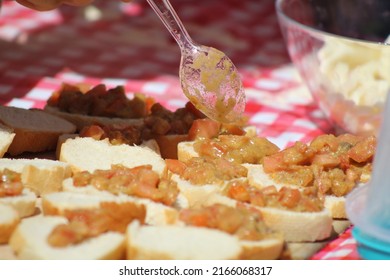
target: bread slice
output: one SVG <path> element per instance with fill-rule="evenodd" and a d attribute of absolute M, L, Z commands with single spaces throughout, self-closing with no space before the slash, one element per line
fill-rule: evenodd
<path fill-rule="evenodd" d="M 76 128 L 73 124 L 61 118 L 57 117 L 38 109 L 33 109 L 29 110 L 15 107 L 0 106 L 0 123 L 14 130 L 15 135 L 13 140 L 7 151 L 11 156 L 15 156 L 25 152 L 39 152 L 55 150 L 58 138 L 61 134 L 74 132 Z"/>
<path fill-rule="evenodd" d="M 108 232 L 93 238 L 88 239 L 78 244 L 65 247 L 54 247 L 49 244 L 47 240 L 52 230 L 59 225 L 68 223 L 66 218 L 58 216 L 38 216 L 24 219 L 23 219 L 16 228 L 11 236 L 9 243 L 17 258 L 22 259 L 57 260 L 65 259 L 74 260 L 79 260 L 120 259 L 125 255 L 124 239 L 124 235 L 116 232 Z"/>
<path fill-rule="evenodd" d="M 333 219 L 347 219 L 348 217 L 346 211 L 346 197 L 338 197 L 334 195 L 326 195 L 325 197 L 324 204 L 325 208 L 329 210 Z"/>
<path fill-rule="evenodd" d="M 53 115 L 59 117 L 68 121 L 72 123 L 77 127 L 77 131 L 81 131 L 83 127 L 96 124 L 105 125 L 121 125 L 142 126 L 143 124 L 143 118 L 132 119 L 126 118 L 113 118 L 97 116 L 92 116 L 73 113 L 64 112 L 60 111 L 57 107 L 47 105 L 44 107 L 44 111 Z"/>
<path fill-rule="evenodd" d="M 77 133 L 70 133 L 68 134 L 63 134 L 59 136 L 56 147 L 55 152 L 55 158 L 58 160 L 60 156 L 61 148 L 62 144 L 68 139 L 73 139 L 79 137 L 79 134 Z"/>
<path fill-rule="evenodd" d="M 83 171 L 87 171 L 92 172 L 98 169 L 106 170 L 110 169 L 113 164 L 120 164 L 129 168 L 147 164 L 152 165 L 152 169 L 159 174 L 163 173 L 165 169 L 165 162 L 159 154 L 148 147 L 132 146 L 124 144 L 118 145 L 113 145 L 109 143 L 108 139 L 100 140 L 94 140 L 93 138 L 85 137 L 77 137 L 79 138 L 65 140 L 61 148 L 60 157 L 60 161 L 66 162 L 71 165 L 74 172 Z"/>
<path fill-rule="evenodd" d="M 115 196 L 109 196 L 101 194 L 90 194 L 71 192 L 57 192 L 42 196 L 42 201 L 41 199 L 42 207 L 42 211 L 44 215 L 62 215 L 68 210 L 84 209 L 86 210 L 90 209 L 91 210 L 100 208 L 100 204 L 103 202 L 115 202 L 116 200 Z"/>
<path fill-rule="evenodd" d="M 248 170 L 248 179 L 251 185 L 261 188 L 268 186 L 274 185 L 278 189 L 284 186 L 295 188 L 302 188 L 299 186 L 287 184 L 283 184 L 275 182 L 263 169 L 262 165 L 248 164 L 243 164 Z M 343 197 L 337 197 L 333 195 L 326 195 L 324 202 L 325 208 L 329 210 L 331 217 L 337 219 L 347 219 L 346 211 L 345 206 L 346 197 L 342 196 Z"/>
<path fill-rule="evenodd" d="M 23 185 L 34 192 L 39 196 L 48 193 L 60 191 L 62 187 L 62 180 L 71 176 L 71 167 L 66 163 L 58 161 L 46 159 L 16 159 L 2 158 L 0 161 L 0 170 L 7 168 L 13 171 L 20 173 Z"/>
<path fill-rule="evenodd" d="M 157 260 L 209 260 L 228 259 L 238 259 L 241 252 L 241 248 L 238 239 L 221 231 L 195 227 L 173 226 L 142 226 L 137 222 L 133 222 L 128 226 L 126 234 L 126 245 L 127 259 L 148 260 L 154 259 Z"/>
<path fill-rule="evenodd" d="M 160 203 L 156 203 L 148 199 L 143 199 L 125 195 L 116 196 L 106 191 L 100 191 L 92 186 L 80 187 L 74 187 L 70 178 L 64 181 L 64 191 L 43 196 L 42 201 L 42 207 L 44 215 L 62 215 L 66 210 L 83 209 L 96 209 L 100 208 L 100 202 L 114 202 L 119 203 L 132 202 L 138 205 L 143 205 L 146 209 L 145 223 L 152 225 L 161 225 L 178 223 L 178 212 L 175 208 L 166 206 L 166 205 Z"/>
<path fill-rule="evenodd" d="M 0 204 L 0 244 L 8 243 L 8 241 L 12 233 L 20 221 L 20 218 L 18 212 L 11 206 L 4 204 Z"/>
<path fill-rule="evenodd" d="M 292 211 L 269 207 L 259 207 L 248 204 L 244 204 L 250 207 L 257 209 L 261 212 L 264 221 L 267 226 L 274 231 L 283 233 L 284 240 L 287 242 L 311 242 L 323 240 L 331 236 L 332 230 L 332 219 L 329 212 L 326 208 L 319 212 L 300 212 Z M 233 207 L 237 207 L 237 201 L 228 197 L 219 194 L 215 194 L 204 201 L 204 206 L 206 206 L 218 203 Z"/>
<path fill-rule="evenodd" d="M 220 186 L 211 184 L 199 185 L 195 185 L 185 180 L 181 179 L 179 175 L 173 173 L 171 179 L 176 182 L 182 196 L 186 199 L 186 203 L 188 208 L 198 208 L 203 206 L 205 200 L 217 193 L 222 192 L 224 186 Z"/>
<path fill-rule="evenodd" d="M 15 136 L 14 130 L 6 126 L 0 124 L 0 157 L 3 157 L 4 155 L 8 150 L 8 149 L 12 142 Z"/>
<path fill-rule="evenodd" d="M 281 236 L 277 237 L 265 239 L 260 241 L 253 241 L 239 240 L 242 251 L 239 259 L 248 260 L 274 260 L 279 259 L 281 255 L 284 247 L 284 238 Z"/>
<path fill-rule="evenodd" d="M 78 135 L 80 134 L 74 133 L 70 134 L 64 134 L 60 136 L 57 143 L 55 155 L 56 159 L 58 159 L 60 158 L 61 148 L 62 144 L 68 139 L 74 139 L 80 136 Z M 147 147 L 159 154 L 161 155 L 160 147 L 156 140 L 152 139 L 144 141 L 138 146 L 144 147 Z"/>
<path fill-rule="evenodd" d="M 175 226 L 171 225 L 165 226 L 141 226 L 136 220 L 128 226 L 126 234 L 127 259 L 136 259 L 140 260 L 151 259 L 180 260 L 217 260 L 240 259 L 277 259 L 282 251 L 283 243 L 282 239 L 272 239 L 261 241 L 242 241 L 234 236 L 218 230 L 200 227 L 188 226 Z"/>
<path fill-rule="evenodd" d="M 26 188 L 24 188 L 21 194 L 22 195 L 0 197 L 0 204 L 5 204 L 13 207 L 18 213 L 21 218 L 30 216 L 36 213 L 36 206 L 37 198 L 34 192 L 31 191 Z"/>

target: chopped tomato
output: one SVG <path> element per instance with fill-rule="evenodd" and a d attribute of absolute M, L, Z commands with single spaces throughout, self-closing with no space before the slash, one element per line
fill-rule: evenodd
<path fill-rule="evenodd" d="M 185 209 L 180 212 L 180 219 L 186 222 L 187 224 L 200 227 L 207 227 L 209 223 L 209 216 L 207 212 L 203 211 L 189 210 L 191 209 Z"/>
<path fill-rule="evenodd" d="M 288 208 L 293 208 L 297 206 L 300 201 L 301 197 L 301 194 L 299 190 L 291 188 L 282 187 L 282 188 L 279 192 L 279 200 L 280 204 Z"/>
<path fill-rule="evenodd" d="M 198 119 L 194 120 L 192 125 L 188 133 L 189 138 L 190 140 L 194 140 L 199 138 L 208 139 L 218 136 L 220 130 L 221 124 L 215 121 L 208 119 Z"/>
<path fill-rule="evenodd" d="M 171 172 L 179 175 L 183 174 L 184 171 L 187 167 L 185 163 L 181 161 L 173 159 L 167 159 L 165 160 L 168 170 L 171 171 Z"/>
<path fill-rule="evenodd" d="M 222 124 L 221 130 L 221 134 L 234 135 L 239 135 L 241 136 L 246 134 L 246 133 L 242 127 L 237 125 L 231 124 Z"/>
<path fill-rule="evenodd" d="M 0 197 L 13 196 L 17 196 L 22 194 L 24 187 L 21 178 L 21 174 L 17 172 L 15 172 L 9 169 L 6 168 L 2 171 L 0 171 Z"/>
<path fill-rule="evenodd" d="M 266 173 L 270 173 L 284 170 L 286 167 L 286 165 L 283 160 L 283 154 L 281 153 L 277 153 L 269 156 L 265 156 L 263 159 L 263 168 Z"/>
<path fill-rule="evenodd" d="M 250 200 L 250 195 L 246 187 L 242 184 L 233 184 L 229 187 L 228 192 L 228 196 L 238 201 L 245 202 L 249 202 Z"/>
<path fill-rule="evenodd" d="M 369 160 L 374 156 L 377 143 L 376 139 L 377 138 L 373 136 L 365 138 L 361 141 L 360 141 L 353 147 L 348 151 L 348 156 L 355 161 L 361 163 Z"/>
<path fill-rule="evenodd" d="M 96 140 L 101 140 L 103 135 L 105 134 L 105 132 L 103 128 L 101 126 L 97 125 L 90 125 L 92 126 L 87 126 L 83 128 L 80 132 L 80 137 L 90 137 Z"/>
<path fill-rule="evenodd" d="M 327 153 L 325 154 L 317 154 L 313 157 L 312 164 L 316 164 L 317 165 L 322 166 L 325 168 L 330 168 L 339 166 L 341 162 L 339 158 L 334 156 L 334 155 Z"/>

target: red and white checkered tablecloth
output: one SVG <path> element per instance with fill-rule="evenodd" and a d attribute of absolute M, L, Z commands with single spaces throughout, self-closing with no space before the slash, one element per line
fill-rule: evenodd
<path fill-rule="evenodd" d="M 181 90 L 178 78 L 178 68 L 180 60 L 180 50 L 171 36 L 145 1 L 138 0 L 127 4 L 116 1 L 96 0 L 94 4 L 85 8 L 64 7 L 48 12 L 36 12 L 25 8 L 12 1 L 4 1 L 0 15 L 0 104 L 27 108 L 42 108 L 53 91 L 59 88 L 62 82 L 98 84 L 103 83 L 110 87 L 123 85 L 129 94 L 141 92 L 153 97 L 167 107 L 173 109 L 183 106 L 187 100 Z M 334 132 L 301 82 L 298 74 L 290 62 L 277 21 L 274 8 L 274 0 L 251 0 L 247 1 L 223 0 L 170 0 L 193 39 L 201 44 L 215 47 L 226 53 L 235 63 L 241 74 L 247 97 L 247 113 L 250 123 L 257 127 L 259 135 L 267 137 L 274 143 L 283 148 L 298 140 L 307 142 L 317 135 Z M 356 245 L 348 230 L 311 258 L 313 259 L 357 259 Z"/>

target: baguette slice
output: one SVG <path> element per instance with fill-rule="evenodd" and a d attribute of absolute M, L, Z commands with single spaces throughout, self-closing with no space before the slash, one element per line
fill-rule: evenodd
<path fill-rule="evenodd" d="M 56 158 L 58 159 L 60 158 L 61 148 L 62 144 L 68 139 L 74 139 L 80 136 L 78 135 L 80 134 L 74 133 L 72 134 L 64 134 L 59 137 L 56 148 Z M 160 147 L 156 140 L 152 139 L 151 140 L 143 141 L 140 146 L 143 147 L 147 147 L 159 154 L 161 155 Z"/>
<path fill-rule="evenodd" d="M 205 228 L 176 226 L 141 226 L 138 222 L 133 222 L 128 226 L 126 234 L 127 259 L 147 260 L 148 259 L 182 260 L 231 259 L 238 259 L 241 253 L 241 249 L 238 239 L 221 231 L 213 230 Z"/>
<path fill-rule="evenodd" d="M 71 165 L 73 172 L 84 171 L 92 172 L 98 169 L 106 170 L 110 169 L 112 164 L 120 164 L 128 168 L 144 165 L 152 165 L 152 169 L 161 175 L 165 169 L 165 162 L 159 154 L 148 147 L 132 146 L 124 144 L 118 145 L 113 145 L 109 143 L 108 139 L 100 140 L 94 140 L 93 138 L 85 137 L 80 137 L 73 139 L 67 139 L 62 145 L 60 155 L 60 161 L 66 162 Z"/>
<path fill-rule="evenodd" d="M 284 186 L 295 188 L 301 188 L 300 186 L 287 184 L 283 184 L 275 182 L 268 174 L 264 172 L 262 165 L 244 164 L 244 165 L 248 170 L 248 179 L 251 184 L 256 187 L 261 188 L 268 186 L 273 185 L 278 189 Z M 345 206 L 346 197 L 338 197 L 334 195 L 326 195 L 324 203 L 325 204 L 325 208 L 329 210 L 331 217 L 335 219 L 347 219 L 346 211 Z"/>
<path fill-rule="evenodd" d="M 2 158 L 0 161 L 0 171 L 6 168 L 16 172 L 21 173 L 21 177 L 23 185 L 34 192 L 39 196 L 45 194 L 60 191 L 62 187 L 62 180 L 71 176 L 71 167 L 66 163 L 58 161 L 45 159 L 12 159 Z"/>
<path fill-rule="evenodd" d="M 4 156 L 4 155 L 8 150 L 8 149 L 12 142 L 15 136 L 14 130 L 6 126 L 0 124 L 0 158 Z"/>
<path fill-rule="evenodd" d="M 283 243 L 282 239 L 271 239 L 257 242 L 241 241 L 237 238 L 224 232 L 218 230 L 206 228 L 189 226 L 142 226 L 136 221 L 128 226 L 126 235 L 127 259 L 136 259 L 140 260 L 145 259 L 188 260 L 207 260 L 240 259 L 246 258 L 257 259 L 277 259 L 282 251 Z"/>
<path fill-rule="evenodd" d="M 298 212 L 269 207 L 259 207 L 248 204 L 245 205 L 259 210 L 261 213 L 265 223 L 269 228 L 277 232 L 282 232 L 286 242 L 311 242 L 323 240 L 331 236 L 332 232 L 332 219 L 329 212 L 326 208 L 319 212 Z M 237 201 L 228 197 L 219 194 L 215 194 L 204 202 L 204 206 L 213 205 L 211 204 L 219 203 L 236 208 Z"/>
<path fill-rule="evenodd" d="M 39 152 L 55 150 L 58 138 L 61 134 L 74 132 L 76 128 L 73 124 L 61 118 L 57 117 L 38 109 L 33 109 L 29 110 L 15 107 L 0 106 L 0 122 L 14 130 L 15 136 L 7 152 L 12 156 L 18 155 L 24 152 Z"/>
<path fill-rule="evenodd" d="M 56 226 L 67 223 L 67 218 L 56 216 L 47 217 L 43 216 L 34 217 L 23 219 L 16 228 L 9 241 L 9 244 L 16 255 L 20 259 L 38 259 L 42 260 L 79 259 L 91 260 L 106 259 L 119 259 L 123 257 L 125 253 L 124 240 L 124 235 L 116 232 L 108 232 L 93 238 L 88 239 L 78 244 L 60 248 L 52 247 L 47 241 L 49 235 Z"/>
<path fill-rule="evenodd" d="M 21 218 L 27 217 L 32 215 L 35 214 L 36 210 L 36 206 L 37 198 L 34 192 L 31 191 L 26 188 L 24 188 L 21 195 L 0 197 L 0 204 L 5 204 L 13 207 L 18 213 Z"/>
<path fill-rule="evenodd" d="M 79 131 L 86 126 L 97 124 L 104 125 L 123 125 L 142 126 L 144 121 L 143 122 L 143 118 L 132 119 L 126 118 L 113 118 L 97 116 L 92 116 L 80 114 L 64 112 L 60 111 L 57 107 L 47 105 L 44 107 L 44 111 L 53 115 L 59 117 L 68 121 L 72 123 L 76 126 L 78 132 Z"/>
<path fill-rule="evenodd" d="M 74 187 L 70 178 L 64 181 L 64 191 L 47 195 L 42 198 L 42 205 L 43 213 L 47 215 L 60 215 L 67 210 L 81 209 L 95 209 L 99 208 L 101 202 L 118 202 L 116 203 L 132 202 L 138 205 L 143 205 L 146 209 L 145 223 L 152 225 L 156 225 L 173 224 L 178 223 L 178 212 L 175 208 L 166 206 L 160 203 L 156 203 L 148 199 L 143 199 L 125 195 L 116 196 L 106 191 L 100 191 L 92 186 L 80 187 Z"/>
<path fill-rule="evenodd" d="M 172 180 L 176 182 L 181 194 L 184 198 L 186 200 L 185 204 L 186 204 L 188 208 L 198 208 L 203 206 L 204 201 L 215 194 L 219 193 L 223 190 L 223 186 L 220 186 L 211 184 L 207 184 L 198 186 L 180 178 L 180 176 L 176 174 L 172 174 Z"/>
<path fill-rule="evenodd" d="M 80 209 L 91 210 L 100 208 L 101 202 L 115 202 L 116 200 L 114 196 L 110 196 L 102 194 L 90 194 L 71 192 L 57 192 L 42 196 L 42 201 L 41 199 L 42 207 L 42 211 L 44 215 L 62 215 L 68 210 L 73 210 Z"/>
<path fill-rule="evenodd" d="M 20 218 L 18 212 L 11 206 L 4 204 L 0 204 L 0 244 L 8 243 L 8 241 L 12 233 L 20 221 Z"/>

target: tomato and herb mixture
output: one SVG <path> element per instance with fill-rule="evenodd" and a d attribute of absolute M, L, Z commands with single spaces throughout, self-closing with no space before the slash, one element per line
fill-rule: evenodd
<path fill-rule="evenodd" d="M 264 157 L 263 165 L 264 171 L 270 175 L 276 182 L 281 183 L 295 185 L 304 187 L 313 186 L 317 187 L 321 195 L 331 194 L 337 196 L 344 196 L 350 192 L 358 183 L 367 182 L 372 171 L 372 163 L 377 142 L 376 137 L 372 136 L 365 137 L 348 134 L 344 134 L 337 136 L 329 135 L 320 135 L 309 144 L 305 144 L 301 142 L 296 142 L 294 146 L 287 148 L 272 155 Z"/>
<path fill-rule="evenodd" d="M 144 223 L 146 213 L 146 209 L 144 205 L 139 205 L 129 202 L 119 204 L 112 202 L 102 202 L 99 209 L 84 209 L 66 210 L 63 215 L 68 219 L 69 223 L 59 225 L 54 228 L 49 235 L 47 240 L 50 245 L 54 247 L 66 247 L 66 246 L 78 244 L 88 239 L 110 231 L 122 233 L 125 233 L 128 224 L 134 220 L 138 220 L 142 223 Z"/>
<path fill-rule="evenodd" d="M 1 175 L 0 184 L 0 198 L 2 197 L 13 196 L 17 196 L 22 194 L 24 186 L 23 185 L 20 173 L 12 171 L 12 170 L 5 168 L 4 170 L 0 171 L 0 177 Z"/>
<path fill-rule="evenodd" d="M 176 183 L 166 178 L 161 178 L 157 172 L 153 171 L 151 165 L 145 165 L 132 168 L 128 168 L 121 165 L 113 165 L 110 170 L 97 170 L 92 173 L 85 171 L 77 173 L 73 176 L 73 182 L 75 187 L 81 187 L 91 185 L 100 190 L 108 191 L 114 194 L 123 194 L 135 196 L 142 198 L 147 198 L 157 202 L 159 202 L 169 206 L 173 205 L 179 193 L 179 190 Z"/>
<path fill-rule="evenodd" d="M 216 229 L 232 234 L 243 240 L 260 240 L 273 234 L 273 233 L 265 224 L 259 211 L 247 208 L 239 205 L 235 208 L 223 205 L 224 204 L 216 204 L 198 209 L 183 209 L 180 213 L 180 219 L 188 225 Z"/>

